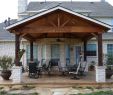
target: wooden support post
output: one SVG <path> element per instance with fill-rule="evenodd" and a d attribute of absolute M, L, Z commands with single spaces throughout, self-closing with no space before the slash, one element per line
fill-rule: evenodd
<path fill-rule="evenodd" d="M 87 61 L 87 57 L 86 52 L 87 41 L 85 40 L 83 44 L 84 44 L 84 61 Z"/>
<path fill-rule="evenodd" d="M 33 41 L 30 41 L 30 61 L 33 61 Z"/>
<path fill-rule="evenodd" d="M 20 39 L 19 41 L 20 35 L 15 35 L 15 64 L 16 66 L 20 66 L 19 61 L 19 55 L 20 43 Z"/>
<path fill-rule="evenodd" d="M 103 66 L 103 55 L 102 52 L 103 54 L 102 49 L 102 33 L 99 33 L 98 36 L 98 66 Z"/>

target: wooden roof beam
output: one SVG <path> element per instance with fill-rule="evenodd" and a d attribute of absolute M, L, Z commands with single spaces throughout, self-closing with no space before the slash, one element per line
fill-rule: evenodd
<path fill-rule="evenodd" d="M 24 36 L 24 38 L 30 41 L 35 41 L 35 38 L 33 37 L 29 34 L 28 34 Z"/>
<path fill-rule="evenodd" d="M 29 28 L 31 27 L 27 28 L 29 27 L 24 28 L 21 32 L 20 30 L 20 33 L 30 33 L 28 34 L 33 33 L 92 33 L 103 32 L 103 29 L 102 29 L 98 27 L 90 27 L 86 26 L 88 27 L 84 26 L 68 26 L 61 28 L 63 27 L 58 28 L 50 27 L 46 26 L 48 27 L 44 26 L 46 27 L 33 27 Z"/>

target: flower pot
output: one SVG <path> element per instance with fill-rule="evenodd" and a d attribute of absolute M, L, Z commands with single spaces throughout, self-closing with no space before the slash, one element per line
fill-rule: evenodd
<path fill-rule="evenodd" d="M 110 69 L 106 69 L 106 78 L 109 79 L 110 79 L 113 74 L 113 70 Z"/>
<path fill-rule="evenodd" d="M 3 70 L 1 73 L 2 78 L 5 80 L 9 80 L 9 79 L 11 75 L 11 70 Z"/>
<path fill-rule="evenodd" d="M 95 67 L 92 65 L 90 66 L 89 67 L 89 71 L 94 71 Z"/>

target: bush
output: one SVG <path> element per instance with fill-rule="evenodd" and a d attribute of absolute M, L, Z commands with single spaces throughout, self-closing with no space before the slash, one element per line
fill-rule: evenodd
<path fill-rule="evenodd" d="M 0 66 L 3 70 L 7 70 L 11 69 L 12 65 L 13 67 L 12 58 L 9 56 L 4 56 L 0 57 Z"/>

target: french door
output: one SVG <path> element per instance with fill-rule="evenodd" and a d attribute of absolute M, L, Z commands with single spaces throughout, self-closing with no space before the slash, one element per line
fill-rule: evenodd
<path fill-rule="evenodd" d="M 54 44 L 52 45 L 51 46 L 51 58 L 54 59 L 60 59 L 60 46 L 58 44 Z"/>
<path fill-rule="evenodd" d="M 81 46 L 75 46 L 75 64 L 78 64 L 80 60 L 80 58 Z"/>

